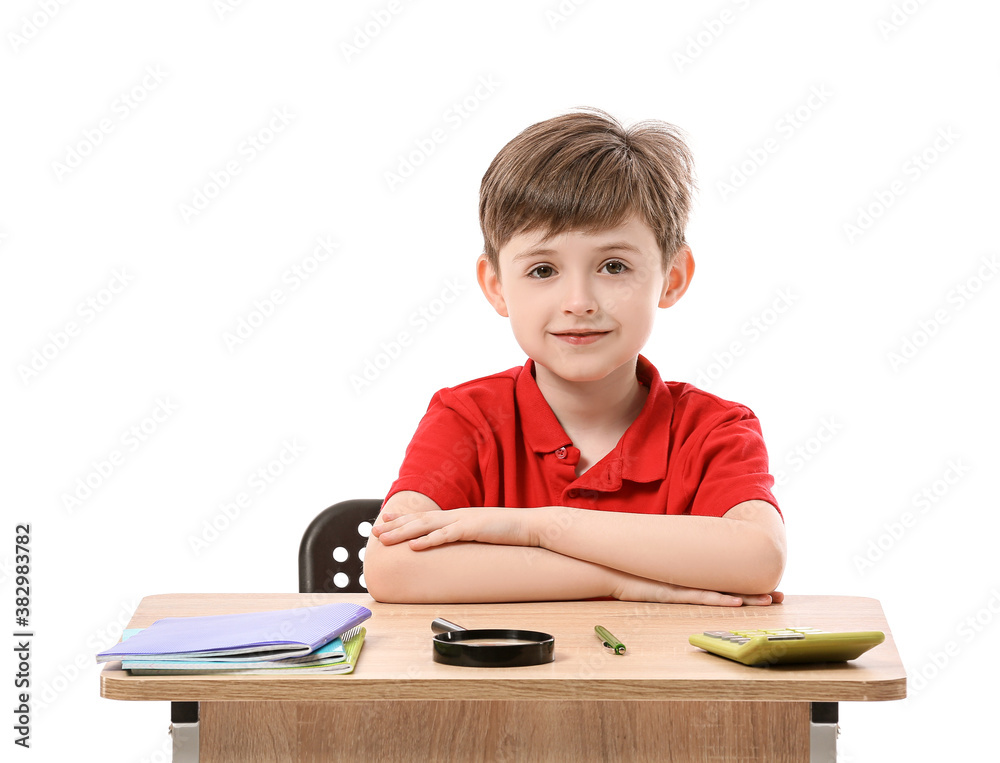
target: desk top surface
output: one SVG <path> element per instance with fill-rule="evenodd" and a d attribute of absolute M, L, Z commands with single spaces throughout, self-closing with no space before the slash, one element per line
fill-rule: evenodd
<path fill-rule="evenodd" d="M 146 627 L 159 618 L 272 610 L 347 601 L 369 607 L 374 614 L 365 624 L 367 635 L 356 669 L 351 675 L 131 676 L 116 662 L 107 663 L 101 675 L 101 695 L 110 699 L 191 701 L 258 700 L 547 699 L 845 701 L 891 700 L 906 697 L 906 675 L 879 601 L 870 598 L 829 596 L 787 596 L 781 605 L 735 608 L 611 601 L 440 605 L 401 605 L 377 603 L 366 594 L 169 594 L 144 597 L 129 624 L 129 628 Z M 688 644 L 688 636 L 708 630 L 765 629 L 781 626 L 810 626 L 832 631 L 880 630 L 887 640 L 852 662 L 751 668 L 707 653 Z M 430 622 L 440 616 L 469 628 L 518 628 L 547 632 L 555 637 L 555 662 L 545 665 L 515 668 L 463 668 L 433 662 Z M 627 652 L 620 656 L 603 647 L 593 631 L 601 624 L 626 643 Z"/>

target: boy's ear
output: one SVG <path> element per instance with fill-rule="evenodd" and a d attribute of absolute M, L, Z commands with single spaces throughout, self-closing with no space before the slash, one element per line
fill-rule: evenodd
<path fill-rule="evenodd" d="M 500 279 L 485 254 L 481 254 L 477 261 L 477 279 L 484 294 L 497 313 L 503 317 L 510 317 L 503 294 Z"/>
<path fill-rule="evenodd" d="M 689 246 L 685 244 L 676 252 L 664 282 L 664 290 L 657 306 L 664 308 L 674 305 L 686 291 L 694 275 L 695 267 L 693 255 Z"/>

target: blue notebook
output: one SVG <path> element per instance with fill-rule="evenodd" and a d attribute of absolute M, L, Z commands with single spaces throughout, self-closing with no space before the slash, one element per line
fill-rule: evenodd
<path fill-rule="evenodd" d="M 97 662 L 140 658 L 146 660 L 172 660 L 195 658 L 240 662 L 282 659 L 309 654 L 368 619 L 372 613 L 365 607 L 347 602 L 326 605 L 274 611 L 195 617 L 169 617 L 158 620 L 132 637 L 97 655 Z"/>
<path fill-rule="evenodd" d="M 357 626 L 308 655 L 279 660 L 249 661 L 225 661 L 206 658 L 196 658 L 173 660 L 135 658 L 122 660 L 122 668 L 134 675 L 215 675 L 270 674 L 319 673 L 339 675 L 353 672 L 367 631 L 363 626 Z M 141 629 L 124 630 L 122 638 L 126 640 L 139 633 Z"/>

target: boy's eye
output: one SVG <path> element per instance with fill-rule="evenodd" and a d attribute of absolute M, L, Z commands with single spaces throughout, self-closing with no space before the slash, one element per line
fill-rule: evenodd
<path fill-rule="evenodd" d="M 530 270 L 528 275 L 535 278 L 546 279 L 550 277 L 554 272 L 553 268 L 548 265 L 540 265 Z"/>
<path fill-rule="evenodd" d="M 602 269 L 607 269 L 608 274 L 619 275 L 625 272 L 629 269 L 625 263 L 615 260 L 605 263 Z"/>

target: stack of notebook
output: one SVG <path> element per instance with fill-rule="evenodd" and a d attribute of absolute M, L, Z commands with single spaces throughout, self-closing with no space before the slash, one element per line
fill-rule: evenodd
<path fill-rule="evenodd" d="M 274 611 L 198 617 L 174 617 L 160 619 L 147 628 L 126 630 L 120 643 L 96 656 L 98 663 L 121 659 L 123 668 L 136 675 L 164 675 L 272 673 L 280 672 L 345 674 L 353 671 L 367 631 L 360 624 L 371 616 L 371 610 L 348 602 L 320 606 Z"/>

